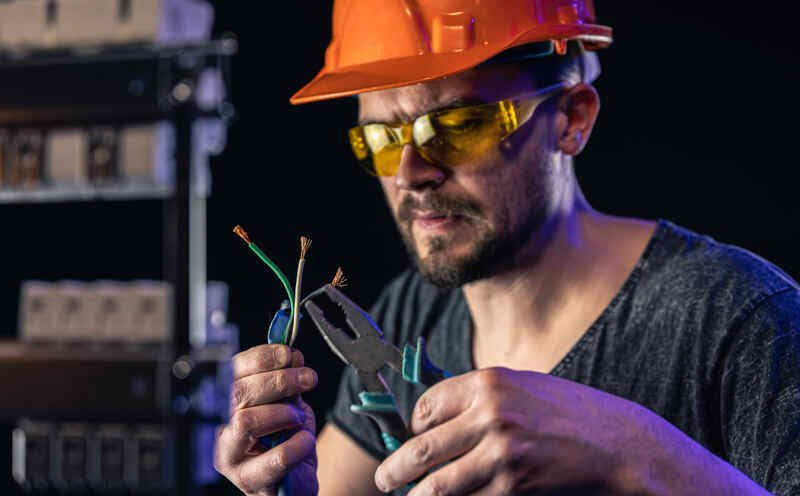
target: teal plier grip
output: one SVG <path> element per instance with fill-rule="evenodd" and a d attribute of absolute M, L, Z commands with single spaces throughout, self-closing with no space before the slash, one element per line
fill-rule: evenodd
<path fill-rule="evenodd" d="M 380 429 L 383 443 L 389 452 L 395 451 L 403 443 L 410 438 L 410 433 L 400 414 L 393 396 L 390 392 L 370 392 L 364 391 L 359 394 L 360 405 L 350 405 L 351 412 L 368 416 L 376 422 Z M 406 344 L 403 350 L 402 369 L 403 379 L 410 383 L 423 385 L 429 387 L 453 375 L 446 371 L 434 366 L 427 355 L 424 337 L 419 337 L 416 347 Z"/>
<path fill-rule="evenodd" d="M 430 360 L 427 354 L 425 338 L 420 336 L 417 341 L 417 346 L 415 347 L 408 344 L 404 345 L 402 360 L 402 373 L 403 379 L 414 384 L 419 384 L 429 387 L 447 378 L 452 377 L 452 374 L 435 366 Z"/>
<path fill-rule="evenodd" d="M 381 432 L 382 441 L 389 452 L 395 451 L 404 442 L 410 437 L 409 432 L 397 408 L 393 395 L 390 393 L 362 391 L 359 395 L 359 399 L 362 405 L 351 405 L 350 409 L 353 413 L 367 416 L 377 423 Z"/>

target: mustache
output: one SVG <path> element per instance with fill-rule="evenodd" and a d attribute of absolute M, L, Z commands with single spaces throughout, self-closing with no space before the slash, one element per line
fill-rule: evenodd
<path fill-rule="evenodd" d="M 416 212 L 421 211 L 431 211 L 447 215 L 456 215 L 464 217 L 476 217 L 480 215 L 481 210 L 478 204 L 466 198 L 446 196 L 438 193 L 427 193 L 420 197 L 406 196 L 398 206 L 397 215 L 398 222 L 411 222 L 414 218 Z"/>

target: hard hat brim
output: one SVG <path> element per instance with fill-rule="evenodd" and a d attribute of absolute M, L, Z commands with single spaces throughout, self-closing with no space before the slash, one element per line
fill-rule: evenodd
<path fill-rule="evenodd" d="M 321 70 L 314 79 L 302 88 L 289 99 L 294 105 L 355 95 L 361 93 L 404 86 L 446 77 L 471 68 L 512 47 L 543 40 L 582 40 L 589 49 L 603 48 L 612 42 L 612 29 L 606 26 L 581 24 L 554 26 L 547 30 L 536 29 L 523 33 L 509 43 L 492 45 L 488 44 L 476 46 L 462 52 L 436 53 L 429 53 L 354 66 L 341 67 L 334 70 Z"/>

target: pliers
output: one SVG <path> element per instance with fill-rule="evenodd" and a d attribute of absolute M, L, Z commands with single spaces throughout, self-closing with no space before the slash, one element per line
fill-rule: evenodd
<path fill-rule="evenodd" d="M 306 297 L 303 304 L 308 314 L 333 352 L 346 363 L 354 367 L 365 389 L 359 394 L 360 404 L 350 405 L 353 413 L 366 415 L 373 419 L 379 426 L 384 444 L 390 452 L 394 451 L 411 436 L 398 410 L 393 394 L 381 373 L 381 369 L 386 366 L 401 374 L 404 380 L 429 387 L 452 375 L 433 365 L 427 356 L 424 337 L 418 338 L 416 347 L 406 344 L 402 351 L 384 339 L 383 333 L 370 315 L 353 302 L 336 287 L 326 284 Z M 324 294 L 343 311 L 347 325 L 355 336 L 355 340 L 344 331 L 329 322 L 321 308 L 312 300 Z"/>

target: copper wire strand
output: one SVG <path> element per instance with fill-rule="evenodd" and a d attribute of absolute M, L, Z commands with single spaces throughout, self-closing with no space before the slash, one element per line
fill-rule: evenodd
<path fill-rule="evenodd" d="M 331 282 L 331 285 L 338 288 L 345 287 L 348 285 L 348 281 L 341 267 L 338 267 L 336 272 Z"/>
<path fill-rule="evenodd" d="M 248 245 L 252 243 L 252 242 L 247 233 L 240 225 L 236 225 L 233 231 L 236 234 L 248 244 Z"/>
<path fill-rule="evenodd" d="M 299 258 L 296 277 L 294 301 L 294 306 L 295 310 L 293 314 L 292 326 L 288 345 L 292 347 L 298 334 L 300 299 L 302 288 L 302 280 L 306 256 L 313 240 L 305 236 L 301 236 L 300 239 L 300 260 Z"/>

